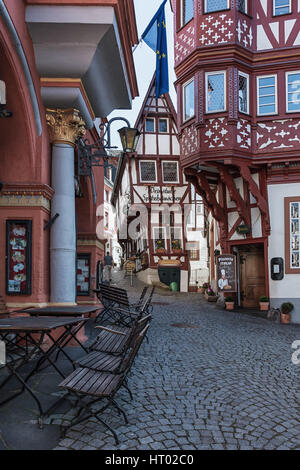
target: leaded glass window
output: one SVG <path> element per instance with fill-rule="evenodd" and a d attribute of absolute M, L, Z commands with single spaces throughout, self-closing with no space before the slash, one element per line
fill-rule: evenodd
<path fill-rule="evenodd" d="M 300 110 L 300 72 L 293 72 L 287 74 L 287 111 L 290 112 L 299 112 Z"/>
<path fill-rule="evenodd" d="M 189 119 L 194 116 L 195 112 L 195 101 L 194 92 L 194 79 L 183 85 L 183 120 L 185 121 Z"/>
<path fill-rule="evenodd" d="M 167 133 L 168 131 L 168 120 L 165 118 L 160 118 L 159 121 L 159 132 L 162 133 Z"/>
<path fill-rule="evenodd" d="M 164 183 L 178 183 L 178 163 L 176 162 L 162 162 L 162 166 L 163 180 Z"/>
<path fill-rule="evenodd" d="M 300 217 L 300 201 L 298 202 L 290 202 L 290 257 L 291 255 L 290 263 L 291 269 L 300 268 L 300 252 L 299 241 L 300 233 L 299 229 Z"/>
<path fill-rule="evenodd" d="M 205 13 L 217 11 L 224 10 L 229 8 L 229 1 L 227 0 L 205 0 Z"/>
<path fill-rule="evenodd" d="M 276 75 L 271 75 L 273 76 L 268 76 L 258 77 L 258 114 L 262 115 L 277 114 L 277 79 Z"/>
<path fill-rule="evenodd" d="M 243 12 L 244 13 L 248 13 L 247 2 L 247 0 L 239 0 L 238 5 L 239 11 Z"/>
<path fill-rule="evenodd" d="M 149 182 L 147 183 L 155 182 L 157 181 L 156 168 L 156 162 L 154 161 L 140 161 L 140 181 L 143 182 Z"/>
<path fill-rule="evenodd" d="M 277 16 L 291 13 L 291 0 L 272 0 L 274 1 L 273 6 L 273 12 L 275 16 Z"/>
<path fill-rule="evenodd" d="M 206 73 L 206 112 L 216 112 L 225 111 L 226 105 L 225 106 L 226 101 L 225 90 L 225 72 L 218 73 L 217 72 L 213 73 Z"/>
<path fill-rule="evenodd" d="M 249 114 L 249 77 L 248 75 L 241 72 L 239 72 L 239 111 L 243 113 Z"/>
<path fill-rule="evenodd" d="M 145 128 L 146 132 L 155 132 L 155 122 L 154 118 L 146 118 Z"/>
<path fill-rule="evenodd" d="M 194 0 L 182 0 L 182 26 L 183 26 L 189 22 L 193 17 Z"/>

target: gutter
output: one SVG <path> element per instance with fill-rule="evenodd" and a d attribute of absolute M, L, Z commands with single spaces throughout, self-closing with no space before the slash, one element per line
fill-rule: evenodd
<path fill-rule="evenodd" d="M 0 0 L 0 14 L 5 24 L 9 34 L 11 40 L 15 48 L 17 54 L 20 60 L 21 64 L 25 77 L 28 87 L 35 119 L 38 137 L 42 134 L 42 127 L 40 114 L 38 102 L 31 74 L 25 54 L 20 40 L 15 27 L 8 12 L 3 0 Z"/>

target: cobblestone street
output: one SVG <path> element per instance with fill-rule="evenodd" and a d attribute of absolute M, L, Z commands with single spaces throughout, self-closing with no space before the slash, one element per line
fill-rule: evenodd
<path fill-rule="evenodd" d="M 300 326 L 276 324 L 250 315 L 217 309 L 215 304 L 208 303 L 198 294 L 173 294 L 159 290 L 154 297 L 154 312 L 149 334 L 149 343 L 144 342 L 132 370 L 129 384 L 135 398 L 130 402 L 125 388 L 119 391 L 117 398 L 128 414 L 129 424 L 125 425 L 115 411 L 105 411 L 105 419 L 118 433 L 120 444 L 117 448 L 113 438 L 100 423 L 93 419 L 69 430 L 55 449 L 119 449 L 123 450 L 220 449 L 300 449 L 299 392 L 299 366 L 291 364 L 292 342 L 300 337 Z M 55 415 L 55 421 L 58 425 L 68 419 L 68 415 Z M 129 282 L 121 280 L 123 274 L 115 273 L 115 281 L 120 285 Z M 132 298 L 138 289 L 128 287 Z"/>

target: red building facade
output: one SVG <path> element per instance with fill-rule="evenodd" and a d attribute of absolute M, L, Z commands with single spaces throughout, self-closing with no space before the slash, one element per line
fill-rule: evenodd
<path fill-rule="evenodd" d="M 300 3 L 296 0 L 259 0 L 255 2 L 244 0 L 173 0 L 172 4 L 174 13 L 175 35 L 175 69 L 177 77 L 178 114 L 181 148 L 181 164 L 187 178 L 201 195 L 213 218 L 211 226 L 211 281 L 217 286 L 214 258 L 216 253 L 235 253 L 237 257 L 238 290 L 235 301 L 242 307 L 257 307 L 260 295 L 270 296 L 272 305 L 277 306 L 283 301 L 291 300 L 295 306 L 293 321 L 300 321 L 300 303 L 294 288 L 299 282 L 299 241 L 300 161 L 300 66 L 298 60 L 300 44 Z"/>
<path fill-rule="evenodd" d="M 100 137 L 96 125 L 96 118 L 102 118 L 118 107 L 130 108 L 132 100 L 138 93 L 131 47 L 138 42 L 133 2 L 129 0 L 92 0 L 88 2 L 76 0 L 0 0 L 0 237 L 0 292 L 9 309 L 28 305 L 67 304 L 96 301 L 89 291 L 95 285 L 97 264 L 104 254 L 104 241 L 97 238 L 96 229 L 99 219 L 96 215 L 97 207 L 104 203 L 104 167 L 94 167 L 91 177 L 79 176 L 76 142 L 81 136 L 93 143 Z"/>

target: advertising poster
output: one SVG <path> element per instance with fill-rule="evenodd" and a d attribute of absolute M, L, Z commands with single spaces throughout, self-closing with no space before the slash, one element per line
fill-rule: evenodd
<path fill-rule="evenodd" d="M 237 284 L 236 261 L 236 256 L 231 254 L 225 254 L 217 256 L 217 284 L 219 292 L 237 292 Z"/>
<path fill-rule="evenodd" d="M 77 295 L 89 295 L 90 283 L 90 256 L 89 254 L 83 255 L 78 255 L 77 260 Z"/>
<path fill-rule="evenodd" d="M 31 221 L 7 221 L 7 283 L 6 290 L 8 294 L 28 294 L 30 293 L 31 251 Z"/>

